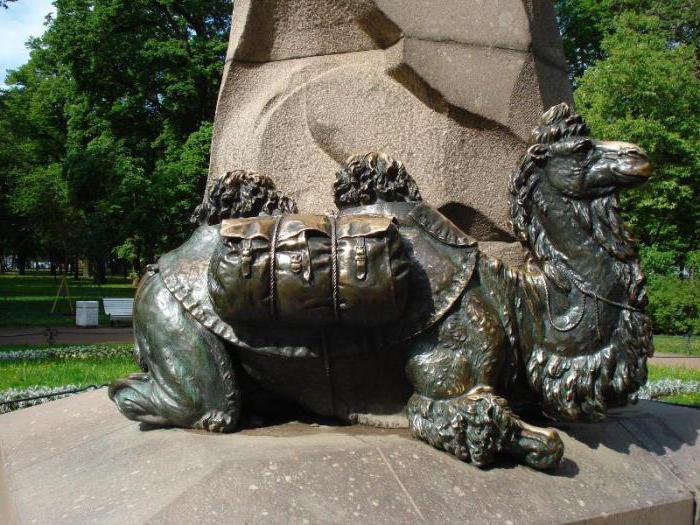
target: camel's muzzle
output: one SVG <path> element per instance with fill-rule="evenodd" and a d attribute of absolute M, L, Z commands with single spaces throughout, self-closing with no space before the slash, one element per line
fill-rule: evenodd
<path fill-rule="evenodd" d="M 625 142 L 605 142 L 600 145 L 606 152 L 606 156 L 610 157 L 614 159 L 614 164 L 611 169 L 617 178 L 626 185 L 640 185 L 645 183 L 652 173 L 652 168 L 646 151 L 637 145 Z"/>

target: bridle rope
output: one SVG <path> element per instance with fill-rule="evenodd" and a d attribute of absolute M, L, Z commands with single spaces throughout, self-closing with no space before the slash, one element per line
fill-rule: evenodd
<path fill-rule="evenodd" d="M 575 321 L 563 327 L 557 326 L 552 313 L 550 295 L 548 285 L 548 277 L 544 273 L 544 286 L 546 303 L 548 318 L 550 323 L 555 330 L 559 332 L 568 332 L 573 330 L 579 326 L 585 315 L 586 311 L 587 297 L 593 298 L 594 302 L 594 309 L 596 333 L 599 341 L 601 339 L 600 320 L 599 303 L 602 302 L 621 309 L 638 313 L 642 313 L 641 309 L 633 307 L 628 304 L 617 302 L 603 297 L 589 289 L 586 289 L 581 283 L 582 279 L 571 270 L 565 267 L 561 269 L 563 270 L 569 280 L 583 295 L 583 299 L 581 307 L 581 314 Z"/>

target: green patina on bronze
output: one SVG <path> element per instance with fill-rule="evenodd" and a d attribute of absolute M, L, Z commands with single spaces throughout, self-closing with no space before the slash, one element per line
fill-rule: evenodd
<path fill-rule="evenodd" d="M 474 241 L 422 200 L 418 188 L 401 163 L 381 154 L 353 157 L 338 174 L 335 186 L 337 215 L 297 215 L 294 204 L 274 189 L 271 179 L 240 171 L 221 178 L 195 213 L 200 225 L 189 241 L 160 260 L 143 279 L 135 304 L 136 354 L 144 372 L 113 383 L 109 394 L 126 416 L 137 421 L 227 432 L 236 430 L 243 405 L 264 408 L 291 401 L 315 412 L 357 423 L 405 411 L 414 436 L 480 466 L 492 463 L 504 452 L 535 468 L 553 468 L 563 456 L 562 442 L 554 430 L 530 426 L 512 411 L 510 404 L 537 403 L 549 417 L 568 420 L 603 418 L 608 408 L 629 402 L 646 379 L 646 359 L 653 354 L 643 278 L 635 245 L 619 214 L 618 191 L 642 184 L 651 173 L 646 153 L 633 144 L 592 140 L 581 118 L 562 103 L 546 112 L 531 138 L 531 145 L 511 178 L 511 212 L 514 232 L 531 254 L 527 267 L 511 268 L 479 251 Z"/>

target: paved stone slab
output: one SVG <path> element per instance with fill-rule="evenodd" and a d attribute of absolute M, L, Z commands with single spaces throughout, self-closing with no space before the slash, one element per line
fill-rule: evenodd
<path fill-rule="evenodd" d="M 80 524 L 199 523 L 415 523 L 611 523 L 620 524 L 693 523 L 693 494 L 700 486 L 698 463 L 700 411 L 650 402 L 619 412 L 602 425 L 569 425 L 563 428 L 567 452 L 562 468 L 550 475 L 512 464 L 489 470 L 476 469 L 409 437 L 407 431 L 349 427 L 312 426 L 298 423 L 254 429 L 226 436 L 174 429 L 143 430 L 120 416 L 101 390 L 0 416 L 0 451 L 7 487 L 20 523 Z M 9 522 L 9 507 L 4 499 L 0 472 L 0 523 Z"/>

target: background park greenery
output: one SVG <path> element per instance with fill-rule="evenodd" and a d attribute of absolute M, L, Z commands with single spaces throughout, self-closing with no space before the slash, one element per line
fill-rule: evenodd
<path fill-rule="evenodd" d="M 214 111 L 230 26 L 231 0 L 56 0 L 56 15 L 48 20 L 45 35 L 30 42 L 30 61 L 10 74 L 0 95 L 0 254 L 17 256 L 21 269 L 33 258 L 50 260 L 55 268 L 87 258 L 96 283 L 106 283 L 106 269 L 120 267 L 138 273 L 159 255 L 182 242 L 192 230 L 187 219 L 202 195 L 206 177 Z M 574 86 L 577 106 L 599 138 L 629 140 L 645 146 L 657 170 L 649 186 L 623 197 L 627 218 L 642 244 L 642 254 L 650 282 L 650 310 L 657 332 L 673 334 L 700 333 L 700 238 L 697 227 L 700 209 L 700 0 L 555 0 Z M 12 9 L 12 3 L 1 1 L 0 5 Z"/>

